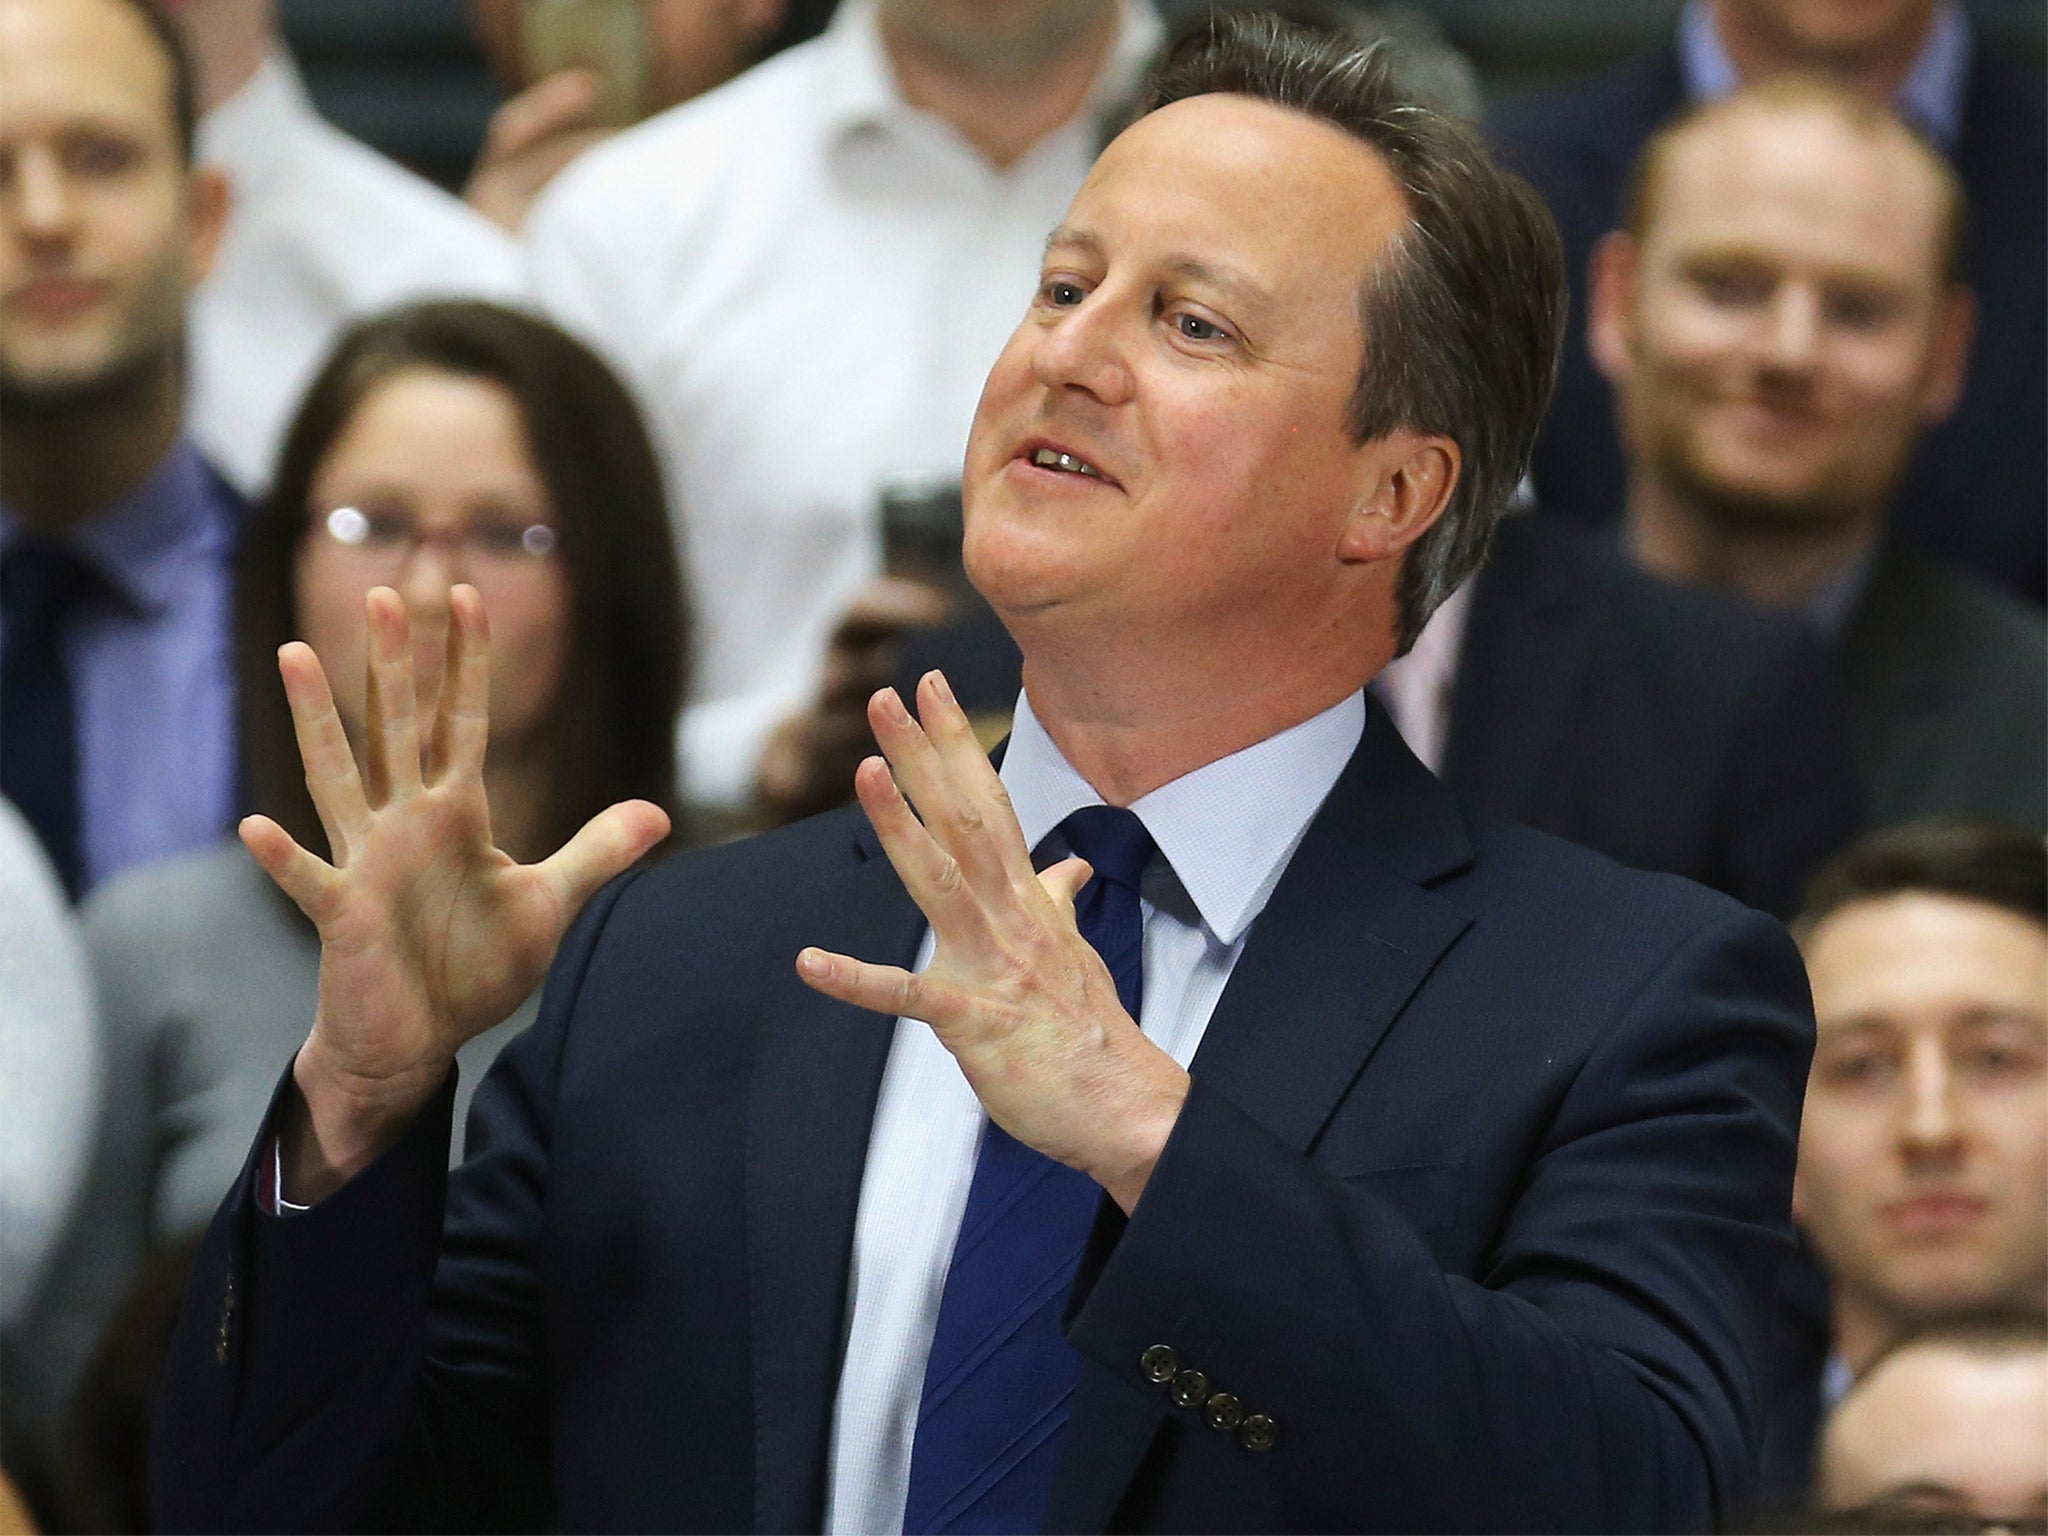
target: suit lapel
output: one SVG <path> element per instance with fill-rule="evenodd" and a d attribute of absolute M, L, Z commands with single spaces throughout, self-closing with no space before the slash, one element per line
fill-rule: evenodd
<path fill-rule="evenodd" d="M 1206 1029 L 1190 1071 L 1290 1144 L 1307 1152 L 1416 988 L 1472 920 L 1457 904 L 1426 887 L 1471 861 L 1469 840 L 1456 802 L 1410 753 L 1379 706 L 1374 705 L 1359 748 L 1305 836 L 1251 933 Z M 1066 1440 L 1087 1450 L 1063 1452 L 1048 1504 L 1046 1530 L 1100 1530 L 1109 1527 L 1166 1410 L 1158 1393 L 1135 1396 L 1130 1384 L 1101 1371 L 1084 1371 L 1072 1405 Z M 1121 1220 L 1110 1214 L 1097 1227 L 1098 1246 L 1120 1231 Z"/>
<path fill-rule="evenodd" d="M 771 974 L 747 1118 L 746 1222 L 754 1350 L 756 1528 L 763 1531 L 818 1530 L 824 1513 L 827 1438 L 843 1353 L 847 1283 L 858 1199 L 879 1082 L 893 1035 L 893 1020 L 827 999 L 802 985 L 787 962 Z M 857 839 L 864 862 L 839 879 L 822 881 L 803 932 L 806 942 L 871 961 L 910 965 L 925 922 L 869 838 Z"/>

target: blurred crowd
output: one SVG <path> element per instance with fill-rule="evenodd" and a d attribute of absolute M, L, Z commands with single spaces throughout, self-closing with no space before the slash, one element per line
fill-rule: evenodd
<path fill-rule="evenodd" d="M 0 0 L 0 1370 L 10 1529 L 142 1530 L 144 1424 L 194 1236 L 232 1181 L 312 1013 L 319 944 L 232 835 L 251 811 L 325 850 L 279 673 L 280 648 L 310 645 L 352 738 L 366 710 L 364 596 L 388 584 L 409 604 L 422 697 L 438 694 L 453 581 L 480 591 L 494 648 L 486 779 L 498 843 L 521 860 L 550 852 L 604 804 L 639 796 L 675 811 L 677 845 L 745 835 L 843 802 L 872 741 L 862 707 L 874 689 L 942 665 L 992 745 L 1019 691 L 1018 654 L 960 571 L 960 457 L 980 383 L 1038 281 L 1041 247 L 1162 46 L 1206 18 L 1133 0 L 844 0 L 833 13 L 787 0 L 472 0 L 476 35 L 507 90 L 461 200 L 344 135 L 316 115 L 267 0 Z M 1478 808 L 1728 892 L 1791 922 L 1808 961 L 1819 1028 L 1794 1206 L 1803 1239 L 1776 1316 L 1757 1529 L 2048 1530 L 2048 376 L 2048 130 L 2040 62 L 1999 57 L 1955 0 L 1694 0 L 1651 57 L 1545 98 L 1494 104 L 1422 8 L 1293 0 L 1289 17 L 1389 49 L 1422 107 L 1481 123 L 1557 216 L 1575 303 L 1549 424 L 1487 566 L 1443 605 L 1371 690 L 1420 758 Z M 465 1095 L 533 1003 L 463 1051 Z"/>

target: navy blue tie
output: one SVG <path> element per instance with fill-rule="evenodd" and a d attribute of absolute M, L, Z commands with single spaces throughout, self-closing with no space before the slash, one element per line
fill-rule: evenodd
<path fill-rule="evenodd" d="M 68 619 L 98 580 L 91 568 L 69 549 L 46 540 L 25 537 L 10 548 L 0 566 L 0 791 L 18 808 L 38 836 L 69 893 L 76 899 L 85 886 L 79 807 L 80 779 L 76 710 L 63 648 Z"/>
<path fill-rule="evenodd" d="M 1079 1360 L 1060 1332 L 1060 1318 L 1101 1197 L 1093 1180 L 1021 1144 L 992 1123 L 986 1127 L 942 1298 L 913 1443 L 904 1529 L 908 1533 L 1037 1531 L 1042 1520 Z M 1142 923 L 1139 883 L 1155 847 L 1139 819 L 1129 811 L 1098 805 L 1074 812 L 1059 827 L 1071 851 L 1090 862 L 1095 874 L 1076 900 L 1077 925 L 1108 966 L 1124 1008 L 1136 1019 L 1141 1005 Z"/>

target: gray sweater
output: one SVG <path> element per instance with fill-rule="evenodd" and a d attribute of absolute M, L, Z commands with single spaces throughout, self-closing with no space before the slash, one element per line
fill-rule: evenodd
<path fill-rule="evenodd" d="M 84 928 L 101 1006 L 105 1046 L 100 1112 L 84 1187 L 30 1309 L 9 1332 L 5 1360 L 9 1408 L 44 1432 L 53 1427 L 94 1348 L 99 1331 L 152 1247 L 206 1222 L 238 1175 L 282 1074 L 307 1034 L 314 1013 L 319 952 L 315 935 L 236 841 L 202 851 L 126 872 L 96 889 L 84 911 Z M 459 1160 L 468 1097 L 502 1046 L 533 1020 L 537 995 L 510 1018 L 461 1049 L 454 1160 Z"/>

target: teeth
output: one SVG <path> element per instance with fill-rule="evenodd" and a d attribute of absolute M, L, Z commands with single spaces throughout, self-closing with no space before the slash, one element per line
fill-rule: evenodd
<path fill-rule="evenodd" d="M 1043 447 L 1034 452 L 1033 463 L 1040 467 L 1050 467 L 1100 478 L 1100 474 L 1093 466 L 1065 452 Z"/>

